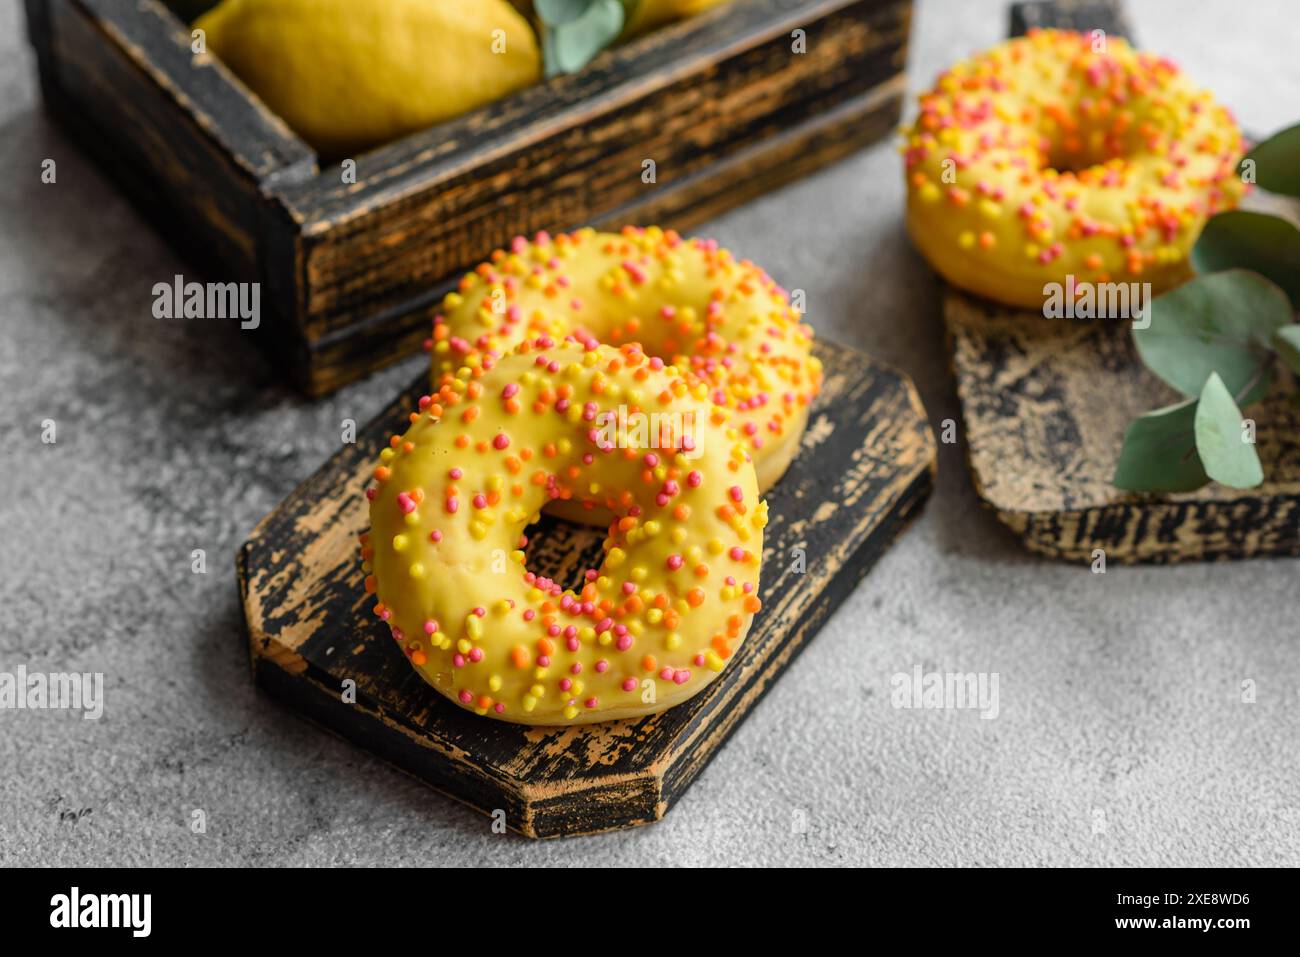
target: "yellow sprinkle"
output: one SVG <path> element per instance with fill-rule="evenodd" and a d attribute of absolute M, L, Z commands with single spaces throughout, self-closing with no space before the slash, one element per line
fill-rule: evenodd
<path fill-rule="evenodd" d="M 394 551 L 401 552 L 405 550 L 408 547 L 409 541 L 406 535 L 402 534 L 398 534 L 392 538 L 392 546 Z"/>
<path fill-rule="evenodd" d="M 409 569 L 410 576 L 415 579 L 422 579 L 425 574 L 425 568 L 423 564 L 418 562 L 411 565 Z"/>

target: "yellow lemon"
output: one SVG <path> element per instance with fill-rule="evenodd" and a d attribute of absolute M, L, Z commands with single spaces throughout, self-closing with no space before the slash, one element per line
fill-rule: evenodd
<path fill-rule="evenodd" d="M 505 0 L 226 0 L 193 24 L 206 32 L 207 46 L 282 119 L 320 153 L 333 159 L 357 152 L 467 112 L 537 81 L 542 73 L 538 43 L 527 21 Z"/>
<path fill-rule="evenodd" d="M 637 36 L 671 22 L 699 14 L 727 0 L 640 0 L 632 5 L 623 34 L 625 38 Z"/>

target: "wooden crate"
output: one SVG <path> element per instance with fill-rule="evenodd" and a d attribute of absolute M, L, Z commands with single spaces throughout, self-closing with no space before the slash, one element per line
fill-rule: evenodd
<path fill-rule="evenodd" d="M 376 455 L 428 387 L 424 376 L 259 524 L 238 555 L 238 574 L 255 678 L 261 686 L 307 717 L 485 814 L 503 813 L 506 826 L 532 838 L 589 833 L 649 823 L 662 817 L 922 506 L 933 485 L 937 447 L 915 388 L 903 374 L 852 350 L 819 341 L 815 349 L 825 364 L 826 383 L 813 408 L 800 453 L 766 498 L 770 507 L 760 587 L 763 607 L 737 653 L 718 678 L 692 699 L 651 717 L 568 727 L 536 728 L 479 717 L 448 701 L 418 676 L 371 610 L 373 600 L 365 592 L 355 536 L 369 524 L 364 490 Z M 603 531 L 545 518 L 530 535 L 529 569 L 564 583 L 601 560 Z M 355 681 L 355 702 L 341 693 L 347 680 Z"/>
<path fill-rule="evenodd" d="M 890 133 L 899 115 L 912 0 L 738 0 L 603 54 L 580 73 L 542 83 L 481 109 L 356 157 L 356 184 L 344 183 L 339 165 L 322 165 L 315 153 L 239 83 L 213 55 L 193 55 L 188 29 L 158 0 L 25 0 L 47 108 L 108 170 L 202 275 L 218 281 L 260 282 L 263 319 L 256 335 L 274 350 L 286 375 L 307 392 L 320 395 L 416 349 L 427 334 L 432 307 L 458 275 L 517 234 L 592 225 L 659 224 L 683 229 Z M 645 159 L 656 161 L 656 183 L 642 182 Z M 806 53 L 792 52 L 794 30 L 805 30 Z"/>

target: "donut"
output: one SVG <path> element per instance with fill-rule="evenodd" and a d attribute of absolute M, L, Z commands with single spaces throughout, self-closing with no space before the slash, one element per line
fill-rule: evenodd
<path fill-rule="evenodd" d="M 571 336 L 563 342 L 544 335 L 523 341 L 500 359 L 486 353 L 472 374 L 448 380 L 411 413 L 411 426 L 382 452 L 369 490 L 370 528 L 361 541 L 367 592 L 375 595 L 375 611 L 423 679 L 455 703 L 480 715 L 530 725 L 580 724 L 655 713 L 693 696 L 713 681 L 744 640 L 759 606 L 758 587 L 766 513 L 747 444 L 731 436 L 726 414 L 715 407 L 706 383 L 629 343 L 618 348 Z M 525 531 L 549 501 L 595 502 L 612 515 L 600 568 L 587 570 L 575 589 L 527 570 Z"/>
<path fill-rule="evenodd" d="M 1133 50 L 1124 40 L 1066 31 L 1042 30 L 1006 42 L 950 68 L 920 100 L 917 118 L 904 132 L 908 230 L 919 250 L 948 282 L 977 294 L 1016 306 L 1042 309 L 1048 283 L 1144 282 L 1155 295 L 1189 277 L 1188 253 L 1209 215 L 1235 206 L 1245 190 L 1236 168 L 1242 149 L 1242 136 L 1231 114 L 1166 58 Z"/>
<path fill-rule="evenodd" d="M 738 260 L 712 240 L 683 238 L 671 230 L 626 227 L 619 233 L 600 233 L 590 228 L 553 236 L 541 232 L 530 242 L 522 236 L 465 276 L 436 312 L 430 341 L 433 389 L 459 376 L 476 374 L 488 358 L 506 353 L 520 341 L 543 333 L 559 340 L 572 333 L 616 346 L 638 341 L 644 350 L 708 386 L 710 401 L 729 412 L 732 426 L 754 459 L 761 492 L 778 481 L 798 449 L 811 404 L 822 383 L 822 363 L 811 355 L 812 332 L 791 305 L 787 293 L 753 262 Z M 584 518 L 601 525 L 609 518 L 598 510 Z M 568 518 L 584 519 L 571 509 L 557 509 Z"/>

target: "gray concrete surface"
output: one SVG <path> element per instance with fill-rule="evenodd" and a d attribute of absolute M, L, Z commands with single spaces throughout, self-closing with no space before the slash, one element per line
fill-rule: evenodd
<path fill-rule="evenodd" d="M 251 687 L 241 643 L 232 554 L 254 523 L 336 448 L 341 418 L 367 419 L 418 371 L 411 361 L 314 405 L 294 396 L 231 323 L 164 323 L 150 317 L 151 287 L 184 267 L 41 113 L 17 3 L 0 6 L 0 607 L 0 671 L 103 671 L 107 686 L 104 718 L 90 722 L 62 712 L 0 711 L 0 864 L 844 864 L 899 865 L 1300 864 L 1300 666 L 1296 560 L 1111 570 L 1105 576 L 1029 557 L 979 508 L 957 450 L 943 450 L 938 490 L 922 519 L 882 561 L 663 822 L 637 831 L 541 844 L 491 834 L 486 821 L 305 722 Z M 871 351 L 913 375 L 936 422 L 957 412 L 940 342 L 935 286 L 900 231 L 901 177 L 893 147 L 885 144 L 721 218 L 704 230 L 768 267 L 787 286 L 804 288 L 819 334 Z M 1139 35 L 1217 90 L 1251 130 L 1271 131 L 1300 116 L 1300 37 L 1292 2 L 1138 2 L 1133 11 Z M 1006 26 L 1002 3 L 921 1 L 909 68 L 914 90 L 955 57 L 1001 38 Z M 890 706 L 890 676 L 913 669 L 998 672 L 1001 715 L 985 722 L 971 712 L 898 710 Z M 57 185 L 39 184 L 40 162 L 57 159 Z M 191 573 L 191 549 L 207 550 L 208 574 Z M 57 445 L 40 443 L 43 419 L 57 420 Z M 206 812 L 206 834 L 188 829 L 194 808 Z M 1241 682 L 1256 681 L 1257 701 L 1242 702 Z"/>

